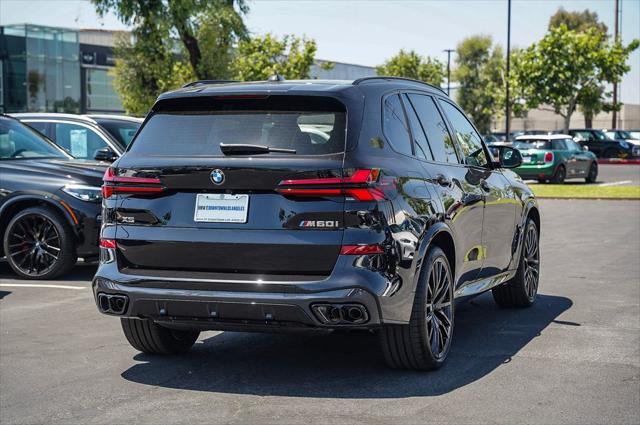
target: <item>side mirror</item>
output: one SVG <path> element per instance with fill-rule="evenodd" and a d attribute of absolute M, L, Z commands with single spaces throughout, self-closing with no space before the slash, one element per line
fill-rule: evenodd
<path fill-rule="evenodd" d="M 582 148 L 583 151 L 589 151 L 589 147 L 587 145 L 583 145 Z"/>
<path fill-rule="evenodd" d="M 94 154 L 94 159 L 98 161 L 102 161 L 111 162 L 115 161 L 118 157 L 118 156 L 111 148 L 107 147 L 102 147 L 104 148 L 97 149 Z"/>
<path fill-rule="evenodd" d="M 499 167 L 504 168 L 516 168 L 522 165 L 522 158 L 521 154 L 518 149 L 512 147 L 506 146 L 497 147 L 499 155 L 497 155 L 499 159 L 498 162 Z"/>

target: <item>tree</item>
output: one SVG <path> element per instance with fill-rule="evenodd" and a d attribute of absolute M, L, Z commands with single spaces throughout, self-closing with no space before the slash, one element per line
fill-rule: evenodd
<path fill-rule="evenodd" d="M 440 87 L 444 81 L 445 71 L 443 63 L 434 58 L 428 57 L 421 57 L 413 50 L 407 52 L 401 49 L 398 54 L 389 59 L 383 64 L 376 67 L 377 74 L 383 76 L 395 76 L 416 79 Z"/>
<path fill-rule="evenodd" d="M 588 9 L 581 12 L 568 12 L 561 7 L 551 18 L 549 22 L 549 30 L 556 28 L 563 24 L 570 30 L 580 32 L 584 32 L 591 28 L 603 34 L 602 41 L 606 42 L 608 29 L 606 25 L 598 20 L 598 16 L 596 12 L 590 12 Z M 620 104 L 614 105 L 609 101 L 611 93 L 607 91 L 603 85 L 597 84 L 593 84 L 588 87 L 586 87 L 578 103 L 578 109 L 583 113 L 586 128 L 592 128 L 593 117 L 602 111 L 608 112 L 620 109 Z"/>
<path fill-rule="evenodd" d="M 630 53 L 639 46 L 638 39 L 625 46 L 619 41 L 610 42 L 602 32 L 594 28 L 590 28 L 583 32 L 570 31 L 564 24 L 550 31 L 537 43 L 524 50 L 519 64 L 518 77 L 520 86 L 527 87 L 526 100 L 528 107 L 535 108 L 543 104 L 550 105 L 554 112 L 562 116 L 564 120 L 564 130 L 568 131 L 571 117 L 580 102 L 585 102 L 593 93 L 594 87 L 607 83 L 617 83 L 630 68 L 626 63 Z"/>
<path fill-rule="evenodd" d="M 187 78 L 194 79 L 229 79 L 229 65 L 233 58 L 233 46 L 248 35 L 242 17 L 249 11 L 243 0 L 91 0 L 100 16 L 112 11 L 124 23 L 133 27 L 130 38 L 121 38 L 116 46 L 115 86 L 122 99 L 126 110 L 132 113 L 145 113 L 158 95 L 163 91 L 175 88 Z"/>
<path fill-rule="evenodd" d="M 571 12 L 567 11 L 561 6 L 556 13 L 551 16 L 548 27 L 549 30 L 560 27 L 563 23 L 568 29 L 579 32 L 583 32 L 591 28 L 594 28 L 603 34 L 607 34 L 608 29 L 606 25 L 598 20 L 598 16 L 596 12 L 591 12 L 587 9 L 581 12 Z"/>
<path fill-rule="evenodd" d="M 263 36 L 252 37 L 239 43 L 235 57 L 231 65 L 231 72 L 234 79 L 244 81 L 265 80 L 276 73 L 287 79 L 304 79 L 309 78 L 310 68 L 313 63 L 316 49 L 315 41 L 304 38 L 299 38 L 292 35 L 285 36 L 280 39 L 270 34 Z"/>
<path fill-rule="evenodd" d="M 457 47 L 456 69 L 453 76 L 459 83 L 457 98 L 458 103 L 473 120 L 478 129 L 483 133 L 489 133 L 492 119 L 502 113 L 505 97 L 504 93 L 505 77 L 503 52 L 501 46 L 494 46 L 490 36 L 479 35 L 466 38 Z"/>

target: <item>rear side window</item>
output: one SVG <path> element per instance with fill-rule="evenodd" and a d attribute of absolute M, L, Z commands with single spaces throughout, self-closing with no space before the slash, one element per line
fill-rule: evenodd
<path fill-rule="evenodd" d="M 93 159 L 97 150 L 108 146 L 104 140 L 94 131 L 83 126 L 69 123 L 55 123 L 55 142 L 69 152 L 73 157 L 81 159 Z"/>
<path fill-rule="evenodd" d="M 383 128 L 385 135 L 390 143 L 397 152 L 407 155 L 412 155 L 412 151 L 409 136 L 409 132 L 403 109 L 398 95 L 391 95 L 384 99 L 384 109 L 383 118 L 384 116 Z"/>
<path fill-rule="evenodd" d="M 409 94 L 408 97 L 418 116 L 420 122 L 425 132 L 434 157 L 435 161 L 447 163 L 459 163 L 456 153 L 453 140 L 447 129 L 443 119 L 432 98 L 426 95 L 413 94 Z"/>
<path fill-rule="evenodd" d="M 555 140 L 551 143 L 553 144 L 553 149 L 556 150 L 568 150 L 564 140 Z"/>
<path fill-rule="evenodd" d="M 333 103 L 319 99 L 306 100 L 302 97 L 290 100 L 283 97 L 279 99 L 249 101 L 237 100 L 221 100 L 217 102 L 206 99 L 193 99 L 187 98 L 169 102 L 150 117 L 131 145 L 129 153 L 159 156 L 223 156 L 220 144 L 247 144 L 295 150 L 296 155 L 322 155 L 345 152 L 346 113 Z M 270 153 L 266 155 L 284 155 L 281 153 Z"/>
<path fill-rule="evenodd" d="M 427 138 L 420 122 L 413 107 L 409 101 L 406 94 L 402 96 L 403 98 L 407 115 L 411 128 L 411 133 L 413 138 L 415 153 L 416 157 L 427 160 L 433 160 L 433 158 L 428 142 Z"/>

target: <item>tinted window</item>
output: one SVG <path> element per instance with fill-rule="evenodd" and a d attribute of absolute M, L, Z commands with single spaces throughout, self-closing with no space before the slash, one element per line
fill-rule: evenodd
<path fill-rule="evenodd" d="M 132 145 L 129 152 L 155 155 L 188 156 L 222 156 L 219 144 L 249 144 L 296 150 L 297 155 L 314 155 L 344 152 L 345 112 L 311 112 L 255 111 L 165 111 L 156 113 L 149 119 Z"/>
<path fill-rule="evenodd" d="M 53 158 L 70 159 L 62 151 L 34 130 L 25 125 L 11 119 L 4 119 L 0 118 L 0 159 L 14 159 L 44 157 Z"/>
<path fill-rule="evenodd" d="M 567 146 L 565 144 L 564 140 L 554 140 L 553 143 L 553 149 L 558 150 L 568 150 Z"/>
<path fill-rule="evenodd" d="M 81 125 L 65 123 L 55 123 L 55 142 L 69 152 L 73 157 L 81 159 L 93 159 L 97 150 L 108 146 L 104 140 L 94 131 Z"/>
<path fill-rule="evenodd" d="M 402 95 L 405 102 L 405 107 L 411 128 L 411 132 L 414 144 L 415 154 L 418 158 L 432 160 L 433 158 L 425 133 L 413 107 L 408 100 L 407 95 Z"/>
<path fill-rule="evenodd" d="M 488 162 L 486 154 L 483 147 L 480 135 L 475 130 L 466 117 L 456 108 L 448 102 L 440 102 L 453 127 L 467 164 L 478 166 L 487 166 Z"/>
<path fill-rule="evenodd" d="M 516 141 L 513 146 L 519 150 L 524 150 L 537 149 L 546 150 L 551 149 L 551 145 L 550 141 L 546 140 L 533 140 L 529 139 L 524 141 Z"/>
<path fill-rule="evenodd" d="M 45 135 L 47 134 L 46 131 L 48 124 L 47 122 L 27 122 L 26 124 L 33 128 L 39 132 Z"/>
<path fill-rule="evenodd" d="M 99 120 L 98 123 L 102 128 L 108 131 L 110 135 L 114 137 L 122 146 L 128 146 L 139 127 L 140 127 L 141 123 L 129 121 L 107 120 Z"/>
<path fill-rule="evenodd" d="M 582 149 L 577 143 L 570 139 L 566 139 L 565 142 L 569 150 L 577 151 L 581 151 Z"/>
<path fill-rule="evenodd" d="M 455 150 L 453 142 L 442 117 L 431 97 L 426 95 L 410 94 L 408 96 L 412 105 L 417 113 L 420 122 L 426 134 L 427 139 L 435 160 L 441 162 L 458 163 L 458 159 Z"/>
<path fill-rule="evenodd" d="M 387 96 L 384 102 L 384 121 L 383 126 L 384 132 L 388 140 L 396 151 L 408 155 L 412 155 L 408 128 L 401 103 L 398 95 Z"/>

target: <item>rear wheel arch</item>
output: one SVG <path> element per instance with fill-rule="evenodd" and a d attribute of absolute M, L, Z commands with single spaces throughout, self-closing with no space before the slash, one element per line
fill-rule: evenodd
<path fill-rule="evenodd" d="M 452 236 L 449 232 L 445 230 L 441 230 L 434 235 L 429 244 L 429 248 L 434 245 L 439 247 L 442 249 L 446 256 L 450 266 L 452 275 L 455 281 L 455 272 L 456 268 L 455 259 L 455 244 L 454 240 Z"/>

